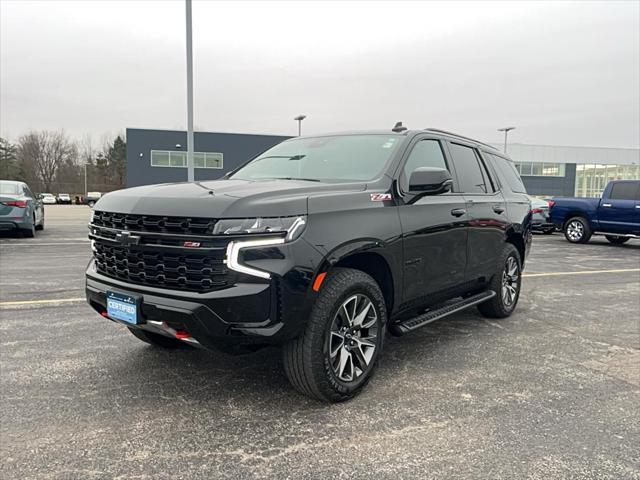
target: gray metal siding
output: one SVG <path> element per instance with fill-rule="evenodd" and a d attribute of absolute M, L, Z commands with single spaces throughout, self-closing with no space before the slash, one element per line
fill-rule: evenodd
<path fill-rule="evenodd" d="M 575 191 L 576 169 L 576 164 L 565 164 L 565 177 L 528 176 L 521 177 L 528 193 L 531 195 L 552 196 L 574 196 Z"/>
<path fill-rule="evenodd" d="M 150 184 L 187 181 L 187 169 L 182 167 L 151 167 L 151 150 L 186 151 L 187 136 L 185 131 L 134 129 L 129 127 L 126 131 L 127 143 L 127 186 L 130 187 Z M 219 152 L 223 154 L 223 169 L 209 169 L 195 168 L 195 181 L 216 179 L 267 149 L 291 137 L 266 135 L 195 132 L 194 145 L 194 150 L 198 152 Z M 176 148 L 176 144 L 180 144 L 182 148 Z"/>

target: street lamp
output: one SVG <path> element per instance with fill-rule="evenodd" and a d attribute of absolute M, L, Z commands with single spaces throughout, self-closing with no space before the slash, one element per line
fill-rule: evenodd
<path fill-rule="evenodd" d="M 295 121 L 298 121 L 298 136 L 301 136 L 301 127 L 302 119 L 303 121 L 306 117 L 306 115 L 300 115 L 294 118 Z"/>
<path fill-rule="evenodd" d="M 185 0 L 186 12 L 186 55 L 187 77 L 187 178 L 188 183 L 194 181 L 194 141 L 193 122 L 193 65 L 192 42 L 192 0 Z"/>
<path fill-rule="evenodd" d="M 508 132 L 515 129 L 517 127 L 513 126 L 509 126 L 511 127 L 507 127 L 499 128 L 498 131 L 504 131 L 504 153 L 508 152 L 507 151 L 507 136 Z"/>

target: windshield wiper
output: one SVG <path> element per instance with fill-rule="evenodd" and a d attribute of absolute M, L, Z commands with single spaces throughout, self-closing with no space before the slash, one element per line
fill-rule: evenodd
<path fill-rule="evenodd" d="M 274 158 L 283 158 L 291 160 L 299 160 L 305 157 L 307 155 L 305 155 L 281 156 L 275 155 L 271 156 L 261 157 L 255 160 L 257 161 L 265 159 Z"/>
<path fill-rule="evenodd" d="M 279 180 L 295 180 L 306 181 L 319 182 L 322 180 L 312 178 L 292 177 L 275 177 L 272 179 Z"/>

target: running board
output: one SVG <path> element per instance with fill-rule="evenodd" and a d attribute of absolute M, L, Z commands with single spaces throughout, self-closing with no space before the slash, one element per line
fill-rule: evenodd
<path fill-rule="evenodd" d="M 450 302 L 416 317 L 410 318 L 401 322 L 391 325 L 390 332 L 396 336 L 400 336 L 424 326 L 430 323 L 470 307 L 484 302 L 492 298 L 497 294 L 492 289 L 452 303 Z"/>

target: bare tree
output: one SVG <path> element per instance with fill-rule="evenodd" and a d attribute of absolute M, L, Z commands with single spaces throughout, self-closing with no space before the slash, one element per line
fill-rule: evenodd
<path fill-rule="evenodd" d="M 32 166 L 36 177 L 42 182 L 44 189 L 48 191 L 53 183 L 59 168 L 64 164 L 74 164 L 77 157 L 77 150 L 75 146 L 66 136 L 63 131 L 54 132 L 50 131 L 44 131 L 40 132 L 31 132 L 20 138 L 18 150 L 20 159 L 23 164 Z"/>

